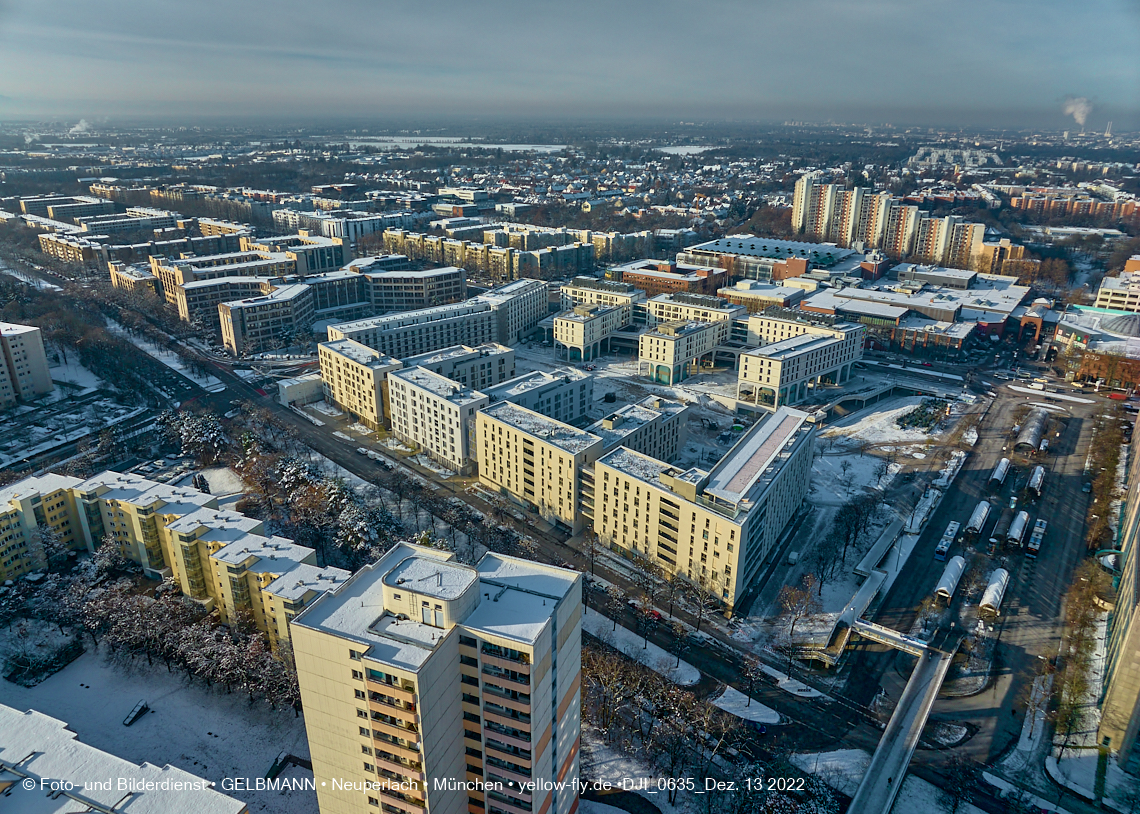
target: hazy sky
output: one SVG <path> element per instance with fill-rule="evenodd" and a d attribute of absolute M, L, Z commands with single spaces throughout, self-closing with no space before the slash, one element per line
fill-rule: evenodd
<path fill-rule="evenodd" d="M 1140 0 L 651 0 L 418 0 L 100 0 L 0 0 L 0 121 L 17 117 L 122 118 L 266 117 L 283 121 L 345 116 L 381 120 L 478 116 L 488 118 L 723 118 L 766 121 L 799 119 L 910 123 L 1067 127 L 1061 106 L 1068 96 L 1086 97 L 1094 103 L 1088 127 L 1140 127 Z"/>

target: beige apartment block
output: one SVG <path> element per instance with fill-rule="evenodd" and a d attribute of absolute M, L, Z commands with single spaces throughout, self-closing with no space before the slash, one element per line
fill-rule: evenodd
<path fill-rule="evenodd" d="M 841 384 L 850 380 L 856 362 L 862 357 L 865 326 L 839 323 L 827 329 L 812 326 L 815 330 L 786 338 L 743 353 L 739 356 L 737 398 L 772 409 L 785 404 L 795 404 L 807 398 L 810 390 L 825 384 Z"/>
<path fill-rule="evenodd" d="M 496 314 L 497 324 L 496 342 L 511 343 L 523 340 L 548 314 L 548 283 L 537 279 L 519 279 L 481 295 L 477 299 L 488 304 Z"/>
<path fill-rule="evenodd" d="M 1103 279 L 1097 292 L 1095 307 L 1106 309 L 1134 312 L 1140 312 L 1140 273 L 1123 272 L 1118 277 L 1107 277 Z"/>
<path fill-rule="evenodd" d="M 668 462 L 676 459 L 687 438 L 687 420 L 689 407 L 681 402 L 656 396 L 649 396 L 634 404 L 623 406 L 586 428 L 586 431 L 600 437 L 607 452 L 620 446 Z"/>
<path fill-rule="evenodd" d="M 697 468 L 684 470 L 621 446 L 598 459 L 584 482 L 584 505 L 592 508 L 593 527 L 601 542 L 630 557 L 647 559 L 714 593 L 729 610 L 774 551 L 781 532 L 809 491 L 815 427 L 803 412 L 784 407 L 750 429 L 730 451 L 708 471 Z"/>
<path fill-rule="evenodd" d="M 10 406 L 17 401 L 28 401 L 51 392 L 54 387 L 50 374 L 40 328 L 12 323 L 0 322 L 0 409 Z"/>
<path fill-rule="evenodd" d="M 648 324 L 651 327 L 661 323 L 680 322 L 716 323 L 718 329 L 716 341 L 719 345 L 730 340 L 733 320 L 747 318 L 748 312 L 744 306 L 731 304 L 721 298 L 702 294 L 674 293 L 659 295 L 649 299 L 647 304 Z"/>
<path fill-rule="evenodd" d="M 326 592 L 292 622 L 292 640 L 303 704 L 321 814 L 349 814 L 382 810 L 392 814 L 572 814 L 577 806 L 580 736 L 581 576 L 575 572 L 490 553 L 474 567 L 457 563 L 449 552 L 401 543 L 332 591 Z"/>
<path fill-rule="evenodd" d="M 478 412 L 476 418 L 476 436 L 478 443 L 479 478 L 484 485 L 518 500 L 537 511 L 546 519 L 577 533 L 585 523 L 579 504 L 581 494 L 579 472 L 597 459 L 603 451 L 602 438 L 508 402 L 504 401 L 489 406 Z"/>
<path fill-rule="evenodd" d="M 420 271 L 399 270 L 369 271 L 368 276 L 373 306 L 377 312 L 392 311 L 404 311 L 464 301 L 467 297 L 466 274 L 463 268 L 447 267 Z"/>
<path fill-rule="evenodd" d="M 388 426 L 389 415 L 387 381 L 387 374 L 402 367 L 402 363 L 350 338 L 318 344 L 318 353 L 321 377 L 326 400 L 348 413 L 365 425 L 375 430 Z"/>
<path fill-rule="evenodd" d="M 115 545 L 124 556 L 141 565 L 150 578 L 174 578 L 183 593 L 229 622 L 237 611 L 248 610 L 256 626 L 268 635 L 273 647 L 288 639 L 288 621 L 322 591 L 342 582 L 349 573 L 339 568 L 317 568 L 313 550 L 280 537 L 268 536 L 261 521 L 219 507 L 217 498 L 192 489 L 166 485 L 135 475 L 107 471 L 85 481 L 55 474 L 32 477 L 0 489 L 0 578 L 10 579 L 43 567 L 42 529 L 50 527 L 69 548 L 93 552 L 102 545 Z"/>
<path fill-rule="evenodd" d="M 571 283 L 561 285 L 559 293 L 563 310 L 571 310 L 578 305 L 601 305 L 621 308 L 625 317 L 625 325 L 635 323 L 638 310 L 644 311 L 647 301 L 646 292 L 628 283 L 597 279 L 590 277 L 575 277 Z"/>
<path fill-rule="evenodd" d="M 706 357 L 711 362 L 715 348 L 720 342 L 718 338 L 724 327 L 717 323 L 707 323 L 678 321 L 659 324 L 639 336 L 639 375 L 647 376 L 656 382 L 671 385 L 689 377 Z"/>
<path fill-rule="evenodd" d="M 484 389 L 515 378 L 515 350 L 492 341 L 475 347 L 460 345 L 404 358 L 405 366 L 423 368 L 474 389 Z"/>
<path fill-rule="evenodd" d="M 492 404 L 498 401 L 509 401 L 522 407 L 566 423 L 573 423 L 584 419 L 593 402 L 593 378 L 590 374 L 571 368 L 565 368 L 557 372 L 534 371 L 482 390 Z"/>
<path fill-rule="evenodd" d="M 556 355 L 570 362 L 590 361 L 610 352 L 610 336 L 628 322 L 625 310 L 618 306 L 608 306 L 597 304 L 584 304 L 553 317 L 553 338 Z"/>
<path fill-rule="evenodd" d="M 292 344 L 300 342 L 306 345 L 311 341 L 315 312 L 313 290 L 309 285 L 297 283 L 280 286 L 266 294 L 221 303 L 217 309 L 223 344 L 231 354 L 257 353 L 281 347 L 283 343 Z"/>
<path fill-rule="evenodd" d="M 458 473 L 467 474 L 473 466 L 475 451 L 471 434 L 475 413 L 489 402 L 487 395 L 422 368 L 406 368 L 388 373 L 391 426 L 393 434 L 404 443 L 427 454 L 433 460 Z"/>

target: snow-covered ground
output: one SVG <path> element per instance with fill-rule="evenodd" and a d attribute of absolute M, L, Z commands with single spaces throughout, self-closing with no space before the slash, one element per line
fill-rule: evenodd
<path fill-rule="evenodd" d="M 132 333 L 116 321 L 108 319 L 107 324 L 108 330 L 124 338 L 142 350 L 148 355 L 194 382 L 209 392 L 220 392 L 225 389 L 225 385 L 218 379 L 211 375 L 200 375 L 191 371 L 178 355 L 172 351 L 161 348 L 148 340 Z"/>
<path fill-rule="evenodd" d="M 710 700 L 712 704 L 722 710 L 745 720 L 763 724 L 780 724 L 781 718 L 779 713 L 744 694 L 732 687 L 726 686 L 721 694 Z"/>
<path fill-rule="evenodd" d="M 896 420 L 910 412 L 924 401 L 924 397 L 914 396 L 886 400 L 833 423 L 820 434 L 823 439 L 835 439 L 838 447 L 844 440 L 849 444 L 868 444 L 879 446 L 884 444 L 903 445 L 924 442 L 929 436 L 924 430 L 915 428 L 899 428 Z"/>
<path fill-rule="evenodd" d="M 47 282 L 39 278 L 20 270 L 14 269 L 0 260 L 0 273 L 16 278 L 28 284 L 41 291 L 63 291 L 60 286 Z"/>
<path fill-rule="evenodd" d="M 31 689 L 0 681 L 0 703 L 22 710 L 33 709 L 66 722 L 83 742 L 136 763 L 170 764 L 218 784 L 225 778 L 263 777 L 281 751 L 303 758 L 309 758 L 303 718 L 295 718 L 292 710 L 271 711 L 261 700 L 251 706 L 245 694 L 209 690 L 197 682 L 187 686 L 183 673 L 170 674 L 160 663 L 151 668 L 143 662 L 132 668 L 106 664 L 99 652 L 90 650 L 62 670 Z M 316 811 L 315 791 L 285 792 L 228 792 L 247 803 L 251 812 L 282 814 Z M 147 702 L 152 711 L 128 728 L 121 722 L 140 699 Z"/>
<path fill-rule="evenodd" d="M 817 775 L 835 789 L 849 796 L 853 796 L 870 764 L 870 756 L 865 750 L 851 749 L 823 753 L 793 754 L 790 761 L 806 773 Z M 935 785 L 907 773 L 891 810 L 892 814 L 925 814 L 945 810 L 944 795 Z M 962 814 L 982 814 L 982 810 L 970 804 L 963 804 L 956 810 Z"/>
<path fill-rule="evenodd" d="M 61 362 L 57 365 L 49 368 L 49 373 L 53 382 L 71 384 L 80 389 L 79 394 L 104 387 L 104 383 L 99 377 L 79 364 L 75 357 L 72 353 L 68 358 L 66 363 Z"/>
<path fill-rule="evenodd" d="M 635 632 L 629 630 L 618 624 L 615 631 L 613 621 L 587 607 L 583 621 L 583 630 L 628 656 L 681 686 L 692 686 L 700 681 L 700 671 L 695 667 L 682 659 L 679 663 L 677 657 L 665 651 L 651 642 L 646 645 L 645 640 Z"/>
<path fill-rule="evenodd" d="M 221 497 L 244 493 L 245 485 L 238 474 L 228 467 L 211 467 L 194 474 L 201 474 L 205 477 L 210 488 L 210 493 L 217 497 Z M 194 473 L 179 481 L 177 485 L 188 485 L 192 483 Z"/>

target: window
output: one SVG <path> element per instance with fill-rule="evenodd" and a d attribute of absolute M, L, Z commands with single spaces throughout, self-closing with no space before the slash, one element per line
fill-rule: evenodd
<path fill-rule="evenodd" d="M 363 754 L 372 755 L 374 751 L 370 747 L 362 745 L 361 748 Z"/>
<path fill-rule="evenodd" d="M 354 690 L 356 699 L 365 700 L 366 696 L 364 691 L 359 689 Z"/>
<path fill-rule="evenodd" d="M 371 737 L 371 729 L 364 727 L 359 727 L 359 735 L 366 737 Z"/>
<path fill-rule="evenodd" d="M 349 654 L 350 659 L 359 661 L 362 660 L 363 653 L 362 652 L 350 649 Z"/>
<path fill-rule="evenodd" d="M 357 711 L 358 717 L 367 719 L 368 715 L 366 711 L 358 708 Z"/>

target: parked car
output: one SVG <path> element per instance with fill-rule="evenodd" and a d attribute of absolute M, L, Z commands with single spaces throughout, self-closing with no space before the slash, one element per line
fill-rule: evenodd
<path fill-rule="evenodd" d="M 1092 486 L 1091 482 L 1085 482 L 1082 487 L 1082 492 L 1086 493 L 1090 493 L 1092 490 Z"/>

